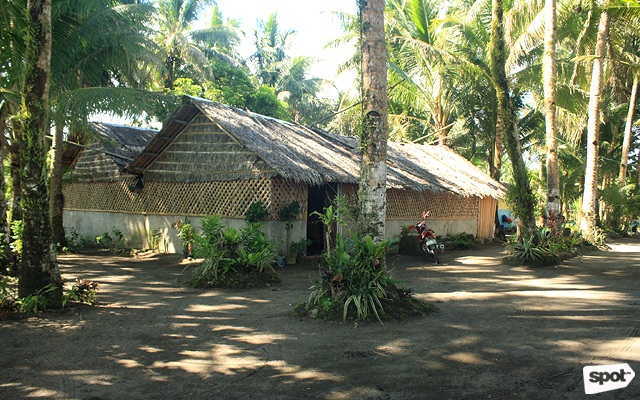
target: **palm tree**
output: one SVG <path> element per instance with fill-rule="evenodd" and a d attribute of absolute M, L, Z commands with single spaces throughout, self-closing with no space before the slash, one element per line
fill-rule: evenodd
<path fill-rule="evenodd" d="M 164 53 L 165 63 L 163 73 L 166 89 L 174 90 L 174 81 L 179 72 L 179 67 L 189 65 L 200 78 L 205 79 L 211 75 L 208 60 L 204 49 L 197 45 L 197 41 L 204 42 L 215 39 L 216 30 L 208 29 L 197 31 L 191 29 L 203 8 L 213 4 L 215 0 L 159 0 L 156 19 L 158 27 L 157 39 Z"/>
<path fill-rule="evenodd" d="M 60 304 L 62 292 L 60 275 L 51 238 L 47 193 L 45 136 L 48 130 L 48 109 L 51 48 L 51 0 L 27 0 L 27 20 L 29 28 L 27 32 L 24 63 L 24 82 L 21 93 L 22 97 L 21 117 L 19 122 L 21 130 L 20 145 L 20 159 L 23 170 L 22 183 L 24 201 L 23 230 L 23 247 L 21 265 L 19 271 L 19 295 L 23 297 L 36 293 L 50 285 L 52 289 L 50 296 L 54 305 Z"/>
<path fill-rule="evenodd" d="M 631 148 L 632 138 L 633 134 L 632 130 L 637 100 L 638 85 L 640 84 L 640 35 L 638 35 L 637 28 L 640 17 L 637 13 L 625 16 L 622 20 L 626 22 L 616 24 L 617 28 L 614 37 L 611 38 L 611 44 L 613 55 L 618 61 L 616 65 L 620 68 L 616 68 L 616 75 L 629 77 L 626 82 L 631 81 L 631 90 L 629 98 L 624 133 L 620 165 L 618 175 L 618 186 L 621 188 L 625 185 L 627 176 L 629 155 Z M 626 83 L 624 90 L 625 94 L 628 91 Z"/>
<path fill-rule="evenodd" d="M 535 200 L 531 191 L 528 174 L 523 158 L 520 142 L 517 123 L 506 74 L 507 56 L 503 21 L 504 13 L 502 1 L 498 0 L 492 0 L 491 38 L 490 47 L 490 62 L 492 76 L 497 96 L 498 110 L 496 128 L 496 144 L 500 143 L 504 137 L 505 146 L 512 164 L 515 187 L 515 193 L 512 197 L 515 213 L 519 216 L 524 234 L 530 236 L 534 234 L 536 230 L 534 215 Z M 500 151 L 497 145 L 495 150 L 497 156 Z"/>
<path fill-rule="evenodd" d="M 440 19 L 441 4 L 433 0 L 415 0 L 407 3 L 401 0 L 393 0 L 388 3 L 388 11 L 391 27 L 391 38 L 389 48 L 392 70 L 399 80 L 404 80 L 405 84 L 399 86 L 390 94 L 397 104 L 407 105 L 399 110 L 403 116 L 410 116 L 413 121 L 423 126 L 423 132 L 429 125 L 437 136 L 439 145 L 446 145 L 448 133 L 455 115 L 455 98 L 457 94 L 456 86 L 461 71 L 457 68 L 458 77 L 450 66 L 454 58 L 447 46 L 451 43 L 449 36 L 451 30 L 445 29 Z"/>
<path fill-rule="evenodd" d="M 377 241 L 383 240 L 385 236 L 386 202 L 386 167 L 388 130 L 387 111 L 387 82 L 386 51 L 384 21 L 384 0 L 370 0 L 366 2 L 358 2 L 360 22 L 361 45 L 362 95 L 362 129 L 360 139 L 360 145 L 362 157 L 358 196 L 360 209 L 360 234 L 369 234 Z"/>
<path fill-rule="evenodd" d="M 289 38 L 296 32 L 293 30 L 280 31 L 276 13 L 270 15 L 266 21 L 259 21 L 258 29 L 254 31 L 255 39 L 254 43 L 256 48 L 255 53 L 251 55 L 249 59 L 254 63 L 256 70 L 256 75 L 260 84 L 266 85 L 275 89 L 284 74 L 289 58 L 287 54 L 289 47 Z"/>
<path fill-rule="evenodd" d="M 600 118 L 603 70 L 609 37 L 609 27 L 610 15 L 607 9 L 608 0 L 604 4 L 600 16 L 594 57 L 591 81 L 588 113 L 587 136 L 587 152 L 585 178 L 584 190 L 582 204 L 582 217 L 580 223 L 580 230 L 587 236 L 592 235 L 596 227 L 597 206 L 598 162 Z"/>
<path fill-rule="evenodd" d="M 554 228 L 557 228 L 556 223 L 560 214 L 560 186 L 557 147 L 556 104 L 556 70 L 555 47 L 557 26 L 556 9 L 556 0 L 545 0 L 545 33 L 543 62 L 543 78 L 545 105 L 546 149 L 547 190 L 546 213 L 548 220 Z"/>
<path fill-rule="evenodd" d="M 60 246 L 66 245 L 63 224 L 62 176 L 62 140 L 65 127 L 72 129 L 86 121 L 90 114 L 101 111 L 116 114 L 147 114 L 164 102 L 164 96 L 129 87 L 140 85 L 138 70 L 148 63 L 160 64 L 161 60 L 155 57 L 157 48 L 148 39 L 149 30 L 143 24 L 152 14 L 153 6 L 134 4 L 122 4 L 118 1 L 107 0 L 79 3 L 71 1 L 57 2 L 54 8 L 55 17 L 51 71 L 53 86 L 52 94 L 53 116 L 56 128 L 52 144 L 50 191 L 50 210 L 53 240 Z"/>

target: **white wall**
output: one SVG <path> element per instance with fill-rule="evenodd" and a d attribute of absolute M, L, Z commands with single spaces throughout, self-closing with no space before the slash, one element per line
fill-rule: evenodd
<path fill-rule="evenodd" d="M 464 232 L 477 236 L 477 219 L 427 219 L 427 226 L 435 231 L 436 235 L 439 237 L 443 237 L 450 234 L 454 234 Z M 418 217 L 417 219 L 411 220 L 388 219 L 386 222 L 386 238 L 400 237 L 402 227 L 413 225 L 415 225 L 421 221 Z"/>
<path fill-rule="evenodd" d="M 140 249 L 150 249 L 151 230 L 160 228 L 162 232 L 159 248 L 160 252 L 171 253 L 182 253 L 182 246 L 177 230 L 173 227 L 175 223 L 185 218 L 178 216 L 143 215 L 139 214 L 64 210 L 64 223 L 67 237 L 73 227 L 82 238 L 94 241 L 96 236 L 102 235 L 105 231 L 111 234 L 114 226 L 122 232 L 130 247 Z M 465 232 L 476 235 L 477 231 L 477 221 L 473 219 L 449 219 L 445 220 L 427 219 L 428 225 L 440 237 L 461 232 Z M 280 254 L 286 254 L 286 235 L 285 222 L 279 221 L 264 221 L 262 225 L 262 231 L 276 243 Z M 420 219 L 404 220 L 388 219 L 386 227 L 386 238 L 399 237 L 402 227 L 417 224 Z M 306 221 L 294 221 L 290 234 L 290 241 L 296 241 L 306 237 Z M 224 218 L 222 221 L 225 225 L 239 229 L 245 226 L 246 222 L 242 219 L 236 219 Z M 190 223 L 199 231 L 202 217 L 188 217 Z"/>
<path fill-rule="evenodd" d="M 162 233 L 159 246 L 160 253 L 182 253 L 182 247 L 178 232 L 174 227 L 175 223 L 185 218 L 180 216 L 143 215 L 139 214 L 87 211 L 64 210 L 64 224 L 67 237 L 73 227 L 82 239 L 83 238 L 93 242 L 97 236 L 101 235 L 105 232 L 111 233 L 114 227 L 121 231 L 130 247 L 140 249 L 146 249 L 150 248 L 151 231 L 155 229 L 161 229 Z M 262 225 L 262 231 L 278 245 L 278 251 L 284 256 L 286 235 L 285 222 L 277 221 L 264 221 Z M 306 221 L 294 221 L 290 234 L 291 241 L 296 241 L 306 237 Z M 240 229 L 246 225 L 245 219 L 222 218 L 223 225 Z M 199 233 L 202 217 L 188 217 L 189 221 Z"/>

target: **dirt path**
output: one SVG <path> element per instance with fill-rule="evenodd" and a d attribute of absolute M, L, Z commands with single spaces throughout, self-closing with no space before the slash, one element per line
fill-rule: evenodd
<path fill-rule="evenodd" d="M 39 398 L 72 399 L 294 399 L 305 398 L 330 399 L 576 399 L 593 398 L 640 399 L 640 376 L 626 389 L 590 396 L 583 394 L 582 366 L 600 364 L 627 363 L 640 374 L 640 241 L 628 240 L 612 244 L 612 251 L 595 253 L 565 262 L 561 267 L 535 270 L 500 265 L 501 247 L 489 246 L 478 250 L 445 254 L 445 265 L 433 265 L 418 257 L 391 256 L 389 263 L 396 268 L 394 273 L 426 301 L 437 302 L 441 312 L 406 322 L 360 324 L 301 320 L 292 316 L 294 305 L 305 300 L 318 270 L 311 264 L 285 267 L 280 285 L 265 289 L 204 291 L 184 288 L 180 283 L 181 267 L 179 258 L 167 255 L 157 260 L 134 260 L 126 258 L 76 255 L 60 257 L 64 276 L 99 280 L 99 307 L 82 307 L 18 321 L 0 321 L 0 399 Z"/>

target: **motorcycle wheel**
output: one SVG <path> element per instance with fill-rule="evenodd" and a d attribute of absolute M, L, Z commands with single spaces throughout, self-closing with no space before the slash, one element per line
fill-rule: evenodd
<path fill-rule="evenodd" d="M 439 252 L 437 247 L 434 247 L 429 250 L 431 250 L 431 254 L 434 259 L 434 260 L 436 264 L 440 264 L 439 256 Z"/>
<path fill-rule="evenodd" d="M 424 241 L 421 241 L 420 246 L 420 250 L 426 255 L 430 254 L 429 253 L 428 247 Z"/>

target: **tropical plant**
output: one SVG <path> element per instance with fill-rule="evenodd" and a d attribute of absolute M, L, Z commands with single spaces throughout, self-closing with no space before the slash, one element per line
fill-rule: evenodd
<path fill-rule="evenodd" d="M 384 23 L 384 0 L 371 0 L 366 2 L 358 2 L 361 66 L 362 128 L 358 135 L 361 158 L 361 164 L 358 191 L 358 201 L 360 218 L 358 230 L 362 236 L 369 234 L 378 242 L 382 241 L 385 235 L 387 143 L 388 137 L 388 109 L 387 86 L 386 47 Z"/>
<path fill-rule="evenodd" d="M 196 31 L 192 30 L 192 26 L 205 6 L 213 4 L 213 0 L 159 0 L 157 7 L 156 20 L 158 27 L 157 39 L 163 51 L 164 61 L 163 75 L 165 88 L 173 91 L 175 78 L 180 77 L 179 73 L 183 67 L 187 66 L 203 80 L 211 76 L 210 66 L 204 48 L 200 47 L 199 43 L 205 44 L 211 41 L 215 41 L 215 30 L 207 29 Z"/>
<path fill-rule="evenodd" d="M 97 300 L 96 296 L 99 284 L 94 281 L 90 281 L 83 279 L 82 280 L 76 279 L 70 289 L 64 292 L 62 300 L 62 306 L 65 307 L 71 302 L 87 304 L 95 304 Z"/>
<path fill-rule="evenodd" d="M 180 220 L 174 223 L 174 228 L 178 231 L 178 235 L 181 240 L 185 257 L 193 257 L 193 247 L 196 240 L 196 234 L 195 229 L 189 221 L 187 217 L 183 220 Z"/>
<path fill-rule="evenodd" d="M 245 220 L 250 223 L 258 223 L 263 220 L 264 220 L 269 216 L 269 212 L 265 207 L 263 201 L 259 201 L 251 203 L 245 214 Z"/>
<path fill-rule="evenodd" d="M 260 232 L 260 223 L 249 223 L 240 230 L 233 228 L 223 227 L 220 216 L 206 216 L 201 223 L 201 234 L 196 235 L 194 250 L 195 256 L 204 260 L 199 264 L 185 266 L 185 271 L 188 275 L 186 282 L 190 287 L 236 287 L 277 282 L 277 277 L 273 268 L 275 261 L 275 245 L 267 239 L 263 232 Z"/>
<path fill-rule="evenodd" d="M 321 212 L 315 211 L 311 213 L 312 216 L 316 216 L 324 226 L 325 232 L 325 245 L 326 253 L 331 253 L 333 250 L 333 243 L 332 239 L 337 227 L 343 225 L 352 219 L 348 201 L 345 196 L 336 196 L 332 204 L 327 207 Z"/>

